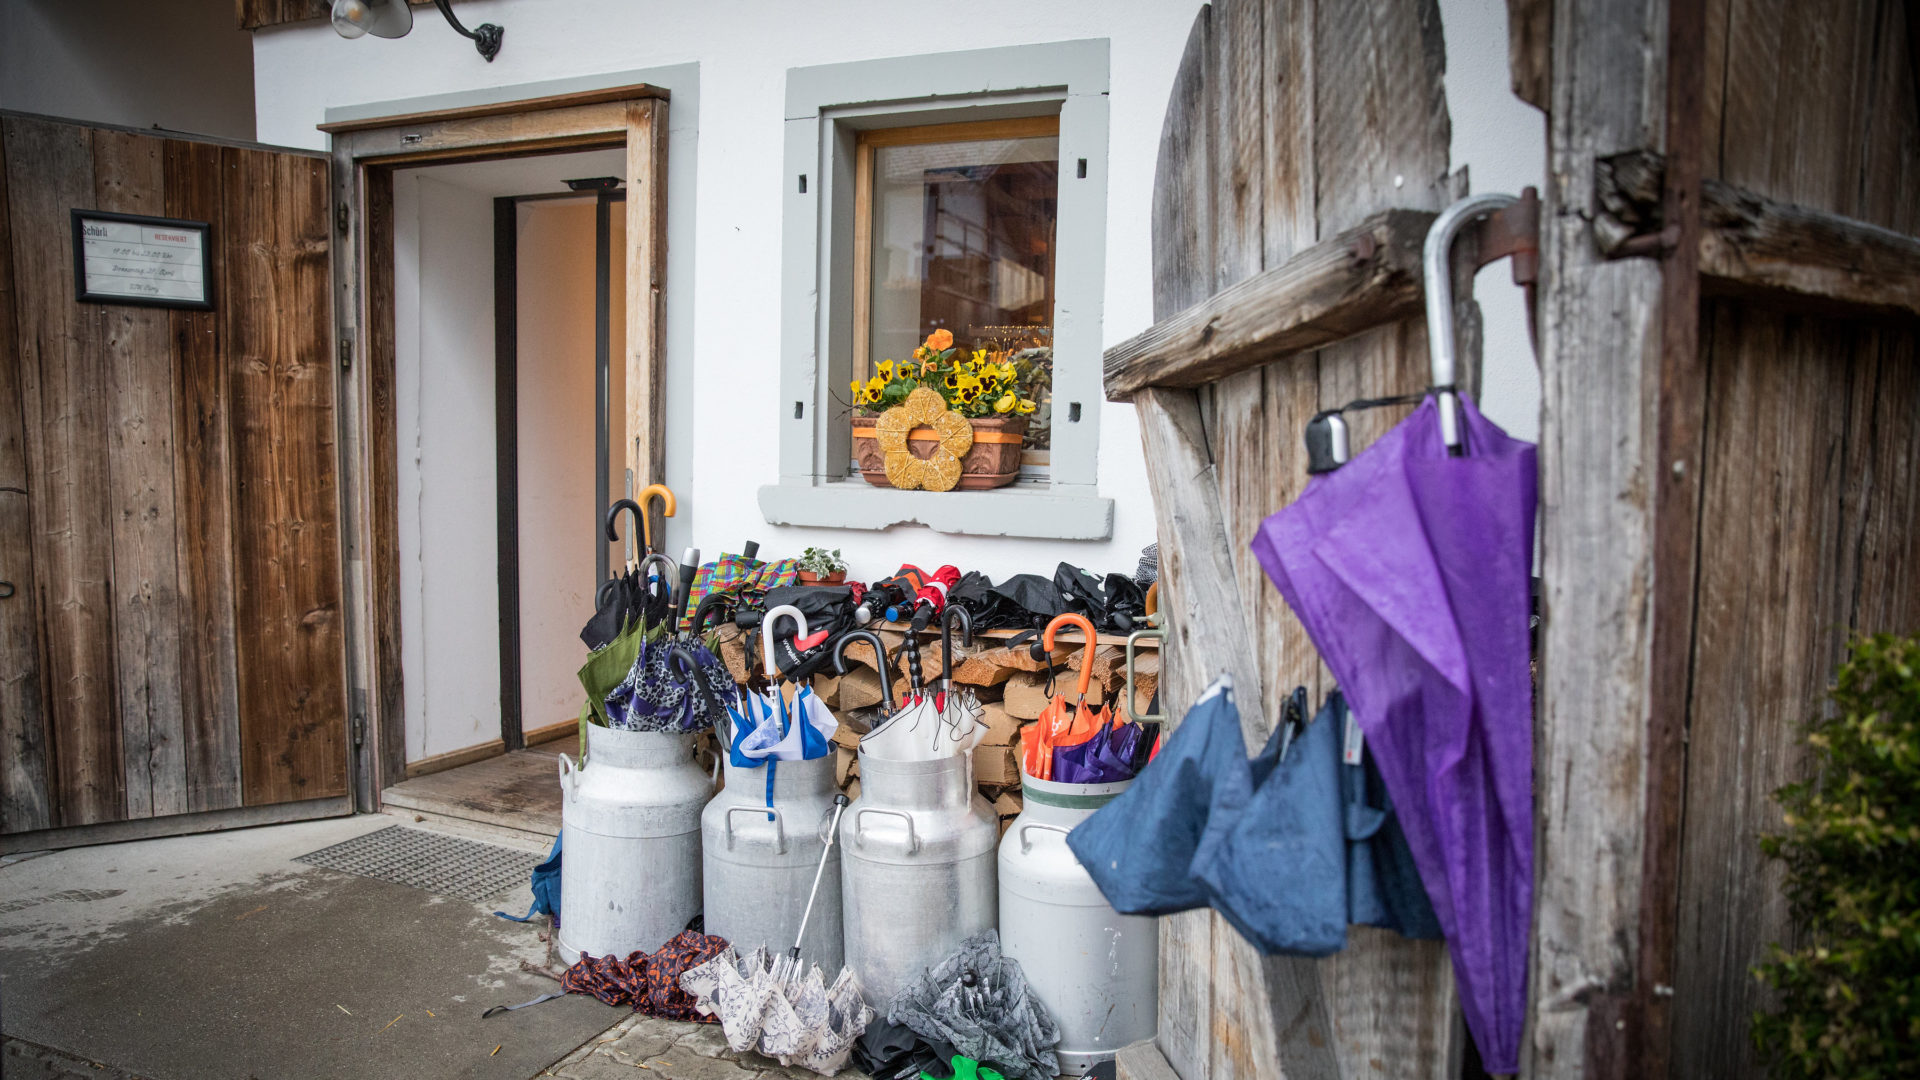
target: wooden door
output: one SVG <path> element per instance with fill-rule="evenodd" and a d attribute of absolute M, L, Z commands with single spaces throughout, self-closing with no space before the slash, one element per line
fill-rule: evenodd
<path fill-rule="evenodd" d="M 1298 497 L 1306 482 L 1303 426 L 1316 412 L 1354 400 L 1419 392 L 1431 381 L 1416 265 L 1420 242 L 1431 216 L 1457 195 L 1449 171 L 1440 15 L 1432 0 L 1214 0 L 1196 18 L 1175 80 L 1163 128 L 1153 202 L 1154 328 L 1106 353 L 1106 393 L 1137 407 L 1153 493 L 1171 638 L 1163 700 L 1177 717 L 1222 670 L 1232 673 L 1248 746 L 1263 745 L 1290 690 L 1304 684 L 1317 702 L 1334 686 L 1310 641 L 1247 547 L 1260 522 Z M 1387 1077 L 1443 1079 L 1460 1073 L 1464 1048 L 1445 945 L 1354 926 L 1344 952 L 1330 958 L 1262 957 L 1220 916 L 1205 909 L 1161 920 L 1159 1049 L 1182 1080 Z M 1351 416 L 1354 453 L 1407 414 L 1405 406 Z M 1470 389 L 1478 379 L 1478 349 L 1468 333 L 1460 376 Z"/>
<path fill-rule="evenodd" d="M 182 139 L 7 113 L 0 118 L 0 577 L 15 587 L 0 611 L 0 829 L 12 833 L 294 803 L 344 813 L 349 774 L 333 352 L 331 347 L 329 167 L 324 155 Z M 75 208 L 191 220 L 209 224 L 212 311 L 76 301 L 71 212 Z"/>

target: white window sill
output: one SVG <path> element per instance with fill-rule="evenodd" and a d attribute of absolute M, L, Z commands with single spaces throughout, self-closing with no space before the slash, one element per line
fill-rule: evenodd
<path fill-rule="evenodd" d="M 1058 487 L 1036 484 L 1017 484 L 985 492 L 924 492 L 875 487 L 860 480 L 817 483 L 791 480 L 760 487 L 757 501 L 769 524 L 879 530 L 902 524 L 921 524 L 941 533 L 1069 540 L 1106 540 L 1112 537 L 1113 500 L 1090 493 L 1062 493 Z"/>

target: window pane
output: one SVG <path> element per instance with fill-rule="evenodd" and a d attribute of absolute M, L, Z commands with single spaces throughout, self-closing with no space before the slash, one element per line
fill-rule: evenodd
<path fill-rule="evenodd" d="M 905 360 L 929 333 L 945 328 L 965 350 L 988 349 L 996 362 L 1013 361 L 1023 373 L 1023 391 L 1038 403 L 1028 434 L 1029 460 L 1044 463 L 1049 437 L 1058 157 L 1057 135 L 901 146 L 873 148 L 870 319 L 867 362 L 857 374 L 864 379 L 878 360 Z"/>

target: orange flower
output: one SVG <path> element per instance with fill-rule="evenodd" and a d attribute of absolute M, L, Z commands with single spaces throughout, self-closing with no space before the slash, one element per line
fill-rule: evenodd
<path fill-rule="evenodd" d="M 926 347 L 934 351 L 942 351 L 952 347 L 954 339 L 950 330 L 943 328 L 932 332 L 926 340 Z"/>

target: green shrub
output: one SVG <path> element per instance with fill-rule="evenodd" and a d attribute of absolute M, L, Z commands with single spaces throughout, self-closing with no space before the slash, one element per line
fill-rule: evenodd
<path fill-rule="evenodd" d="M 1781 788 L 1774 796 L 1786 811 L 1784 832 L 1761 839 L 1764 852 L 1787 863 L 1789 902 L 1807 945 L 1790 951 L 1773 945 L 1770 961 L 1755 968 L 1755 976 L 1778 992 L 1777 1010 L 1756 1015 L 1752 1033 L 1775 1078 L 1847 1078 L 1857 1080 L 1920 1076 L 1920 639 L 1882 635 L 1855 639 L 1834 691 L 1835 715 L 1813 721 L 1807 739 L 1818 763 L 1816 780 Z"/>

